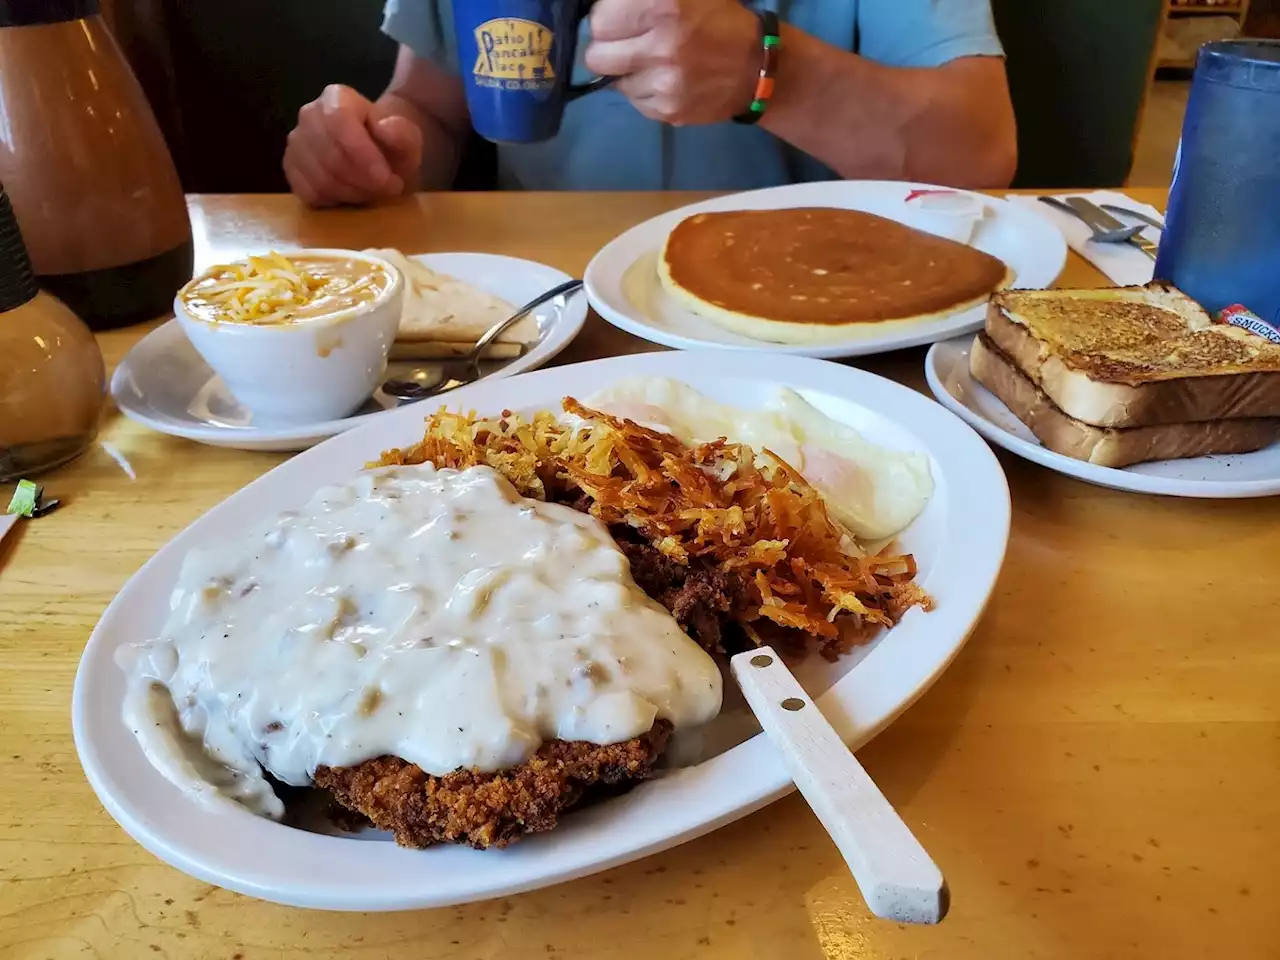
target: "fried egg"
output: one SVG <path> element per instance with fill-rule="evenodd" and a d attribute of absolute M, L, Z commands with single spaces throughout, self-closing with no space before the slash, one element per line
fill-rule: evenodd
<path fill-rule="evenodd" d="M 934 489 L 927 456 L 890 449 L 868 441 L 859 432 L 826 416 L 793 390 L 783 388 L 761 409 L 742 409 L 710 399 L 680 381 L 664 378 L 637 377 L 620 381 L 585 400 L 587 406 L 672 434 L 687 443 L 708 442 L 722 437 L 760 450 L 767 448 L 788 462 L 824 497 L 832 516 L 864 544 L 890 539 L 909 525 L 925 506 Z"/>

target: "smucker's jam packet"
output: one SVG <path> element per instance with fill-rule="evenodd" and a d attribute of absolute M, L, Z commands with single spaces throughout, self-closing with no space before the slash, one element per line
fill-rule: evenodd
<path fill-rule="evenodd" d="M 1267 321 L 1240 304 L 1234 304 L 1223 308 L 1215 317 L 1216 322 L 1233 325 L 1246 330 L 1280 345 L 1280 327 Z"/>

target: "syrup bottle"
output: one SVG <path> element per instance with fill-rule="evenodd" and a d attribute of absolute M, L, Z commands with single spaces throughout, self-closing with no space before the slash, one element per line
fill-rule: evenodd
<path fill-rule="evenodd" d="M 95 330 L 122 326 L 168 313 L 176 290 L 191 277 L 193 255 L 190 223 L 177 173 L 150 105 L 127 62 L 99 15 L 99 0 L 0 0 L 0 174 L 23 230 L 39 285 L 58 296 Z"/>
<path fill-rule="evenodd" d="M 96 435 L 105 395 L 105 371 L 102 357 L 93 334 L 64 304 L 38 287 L 10 202 L 0 184 L 0 481 L 29 477 L 66 462 L 83 452 Z"/>

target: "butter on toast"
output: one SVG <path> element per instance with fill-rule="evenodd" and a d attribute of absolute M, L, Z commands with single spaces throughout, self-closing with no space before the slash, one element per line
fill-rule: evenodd
<path fill-rule="evenodd" d="M 1100 427 L 1129 427 L 1208 420 L 1280 416 L 1280 346 L 1239 328 L 1214 322 L 1198 304 L 1172 287 L 1157 283 L 1145 286 L 1086 290 L 1006 291 L 992 295 L 986 318 L 985 332 L 1004 355 L 1064 413 L 1077 420 Z"/>
<path fill-rule="evenodd" d="M 1093 464 L 1116 468 L 1147 461 L 1256 451 L 1280 439 L 1280 418 L 1240 418 L 1119 428 L 1099 427 L 1066 415 L 1034 382 L 1030 381 L 986 334 L 980 334 L 971 348 L 970 373 L 1008 407 L 1047 449 Z"/>

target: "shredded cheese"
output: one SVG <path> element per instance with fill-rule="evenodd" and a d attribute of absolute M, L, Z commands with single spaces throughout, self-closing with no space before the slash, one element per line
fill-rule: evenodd
<path fill-rule="evenodd" d="M 190 288 L 188 298 L 223 320 L 258 325 L 278 324 L 297 317 L 305 308 L 318 305 L 323 301 L 332 301 L 330 309 L 339 309 L 377 294 L 378 277 L 368 274 L 360 276 L 328 275 L 319 260 L 310 270 L 277 252 L 271 252 L 264 255 L 250 256 L 242 262 L 216 266 L 207 271 L 203 279 Z"/>
<path fill-rule="evenodd" d="M 198 296 L 208 301 L 232 322 L 265 323 L 279 322 L 291 310 L 308 302 L 314 293 L 324 285 L 324 281 L 306 272 L 279 253 L 272 252 L 262 256 L 251 256 L 244 262 L 215 267 L 209 273 L 213 282 L 198 287 Z"/>

